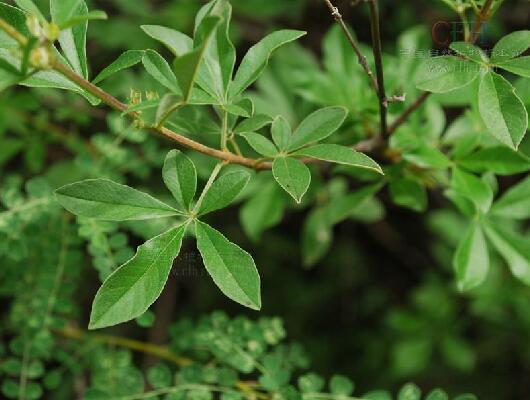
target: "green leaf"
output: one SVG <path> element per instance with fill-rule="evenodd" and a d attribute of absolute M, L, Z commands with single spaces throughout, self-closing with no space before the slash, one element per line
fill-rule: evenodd
<path fill-rule="evenodd" d="M 291 157 L 281 157 L 274 160 L 272 169 L 274 177 L 278 183 L 286 192 L 290 194 L 297 203 L 301 202 L 302 198 L 309 188 L 311 180 L 311 174 L 307 166 L 306 166 L 300 161 Z"/>
<path fill-rule="evenodd" d="M 486 126 L 491 134 L 504 144 L 512 148 L 517 149 L 526 133 L 528 125 L 528 115 L 525 107 L 520 98 L 516 95 L 515 90 L 511 84 L 501 76 L 493 72 L 489 72 L 483 76 L 479 90 L 479 99 L 478 103 L 480 114 Z"/>
<path fill-rule="evenodd" d="M 421 398 L 421 391 L 419 387 L 412 383 L 406 383 L 400 390 L 398 394 L 397 400 L 420 400 Z"/>
<path fill-rule="evenodd" d="M 186 211 L 190 210 L 190 204 L 195 195 L 197 184 L 197 174 L 195 166 L 191 160 L 183 153 L 177 150 L 172 150 L 167 154 L 163 168 L 163 179 L 166 186 L 171 192 L 176 200 L 182 211 Z"/>
<path fill-rule="evenodd" d="M 40 10 L 35 4 L 32 0 L 15 0 L 16 5 L 29 14 L 38 17 L 41 22 L 46 21 L 46 19 Z"/>
<path fill-rule="evenodd" d="M 143 314 L 154 302 L 158 298 L 164 287 L 175 258 L 179 253 L 186 226 L 182 225 L 171 229 L 164 233 L 151 239 L 139 247 L 135 256 L 109 276 L 98 291 L 93 303 L 90 319 L 89 329 L 97 329 L 114 325 L 131 320 Z"/>
<path fill-rule="evenodd" d="M 0 2 L 0 16 L 8 23 L 16 29 L 25 36 L 30 36 L 29 31 L 26 22 L 27 17 L 20 9 Z M 18 42 L 2 30 L 0 30 L 0 48 L 5 49 L 19 49 L 19 45 Z"/>
<path fill-rule="evenodd" d="M 88 69 L 86 51 L 86 37 L 88 24 L 86 20 L 85 22 L 73 27 L 61 31 L 59 41 L 62 50 L 68 61 L 74 70 L 80 75 L 88 80 Z M 53 22 L 60 26 L 66 23 L 74 17 L 88 14 L 88 8 L 84 0 L 50 0 L 50 10 Z"/>
<path fill-rule="evenodd" d="M 57 199 L 62 206 L 74 214 L 85 217 L 112 221 L 139 220 L 173 216 L 179 213 L 175 209 L 147 194 L 127 186 L 104 179 L 91 179 L 64 186 L 56 190 Z"/>
<path fill-rule="evenodd" d="M 499 67 L 505 70 L 518 75 L 528 78 L 530 78 L 530 56 L 524 56 L 526 57 L 521 57 L 509 60 L 495 64 Z"/>
<path fill-rule="evenodd" d="M 380 174 L 383 174 L 381 167 L 369 157 L 348 147 L 332 144 L 320 144 L 306 148 L 305 148 L 294 153 L 293 155 L 312 158 L 344 165 L 371 170 Z"/>
<path fill-rule="evenodd" d="M 220 21 L 218 17 L 206 17 L 203 21 L 200 27 L 201 29 L 200 34 L 201 42 L 195 43 L 195 49 L 191 52 L 185 54 L 176 58 L 174 65 L 174 70 L 183 95 L 184 102 L 187 102 L 191 98 L 192 90 L 197 79 L 200 67 L 203 61 L 204 55 L 214 31 L 218 26 Z"/>
<path fill-rule="evenodd" d="M 284 195 L 280 188 L 271 179 L 251 198 L 240 208 L 240 218 L 241 224 L 245 232 L 253 242 L 258 242 L 262 233 L 263 232 L 279 223 L 284 213 L 285 205 Z"/>
<path fill-rule="evenodd" d="M 493 205 L 491 212 L 493 215 L 501 217 L 522 220 L 530 218 L 530 177 L 527 178 L 511 188 Z"/>
<path fill-rule="evenodd" d="M 512 231 L 500 226 L 495 226 L 492 224 L 486 224 L 486 233 L 488 238 L 498 252 L 506 261 L 510 269 L 514 276 L 526 284 L 530 286 L 530 248 L 528 245 L 528 238 L 520 235 Z"/>
<path fill-rule="evenodd" d="M 273 140 L 277 147 L 282 151 L 284 151 L 288 149 L 290 145 L 292 137 L 292 132 L 291 127 L 287 120 L 283 116 L 279 116 L 272 122 L 271 132 Z"/>
<path fill-rule="evenodd" d="M 466 61 L 454 56 L 442 56 L 427 59 L 419 66 L 416 75 L 416 86 L 418 89 L 435 93 L 446 93 L 466 86 L 470 84 L 476 79 L 479 74 L 481 66 L 473 62 Z"/>
<path fill-rule="evenodd" d="M 454 42 L 450 44 L 450 48 L 459 54 L 475 62 L 480 63 L 488 62 L 488 58 L 484 51 L 478 47 L 470 43 L 466 42 Z"/>
<path fill-rule="evenodd" d="M 440 389 L 434 389 L 429 393 L 425 399 L 426 400 L 449 400 L 449 398 L 446 392 Z"/>
<path fill-rule="evenodd" d="M 129 50 L 120 55 L 116 60 L 100 72 L 93 82 L 95 84 L 99 83 L 114 74 L 118 72 L 131 67 L 141 62 L 145 52 L 142 50 Z"/>
<path fill-rule="evenodd" d="M 142 62 L 146 70 L 152 77 L 169 90 L 178 95 L 182 94 L 176 77 L 166 60 L 154 50 L 146 50 L 142 58 Z"/>
<path fill-rule="evenodd" d="M 228 173 L 218 178 L 212 185 L 204 197 L 199 209 L 199 214 L 202 215 L 224 208 L 231 204 L 246 186 L 250 178 L 250 174 L 245 171 L 238 171 L 234 172 Z"/>
<path fill-rule="evenodd" d="M 450 161 L 446 155 L 440 150 L 426 145 L 420 145 L 420 146 L 411 151 L 408 151 L 403 154 L 403 158 L 409 162 L 414 164 L 422 168 L 443 169 L 447 169 L 450 165 Z"/>
<path fill-rule="evenodd" d="M 340 107 L 327 107 L 316 111 L 303 120 L 293 134 L 289 147 L 290 152 L 296 150 L 306 145 L 325 139 L 337 130 L 343 123 L 347 115 L 347 109 Z"/>
<path fill-rule="evenodd" d="M 21 77 L 18 71 L 8 63 L 0 59 L 0 92 L 7 88 L 20 82 Z"/>
<path fill-rule="evenodd" d="M 516 31 L 504 37 L 493 47 L 491 61 L 496 64 L 518 56 L 526 51 L 530 46 L 530 33 L 529 29 L 524 31 Z"/>
<path fill-rule="evenodd" d="M 480 284 L 486 279 L 489 268 L 489 257 L 487 245 L 482 229 L 479 222 L 475 221 L 470 227 L 460 242 L 454 257 L 453 263 L 457 277 L 459 289 L 465 291 L 472 289 Z"/>
<path fill-rule="evenodd" d="M 211 40 L 211 45 L 207 47 L 204 63 L 201 66 L 198 82 L 201 87 L 221 103 L 225 105 L 229 86 L 231 80 L 236 59 L 236 55 L 235 48 L 230 39 L 229 32 L 232 10 L 231 4 L 225 0 L 213 0 L 202 8 L 199 12 L 196 19 L 195 34 L 194 41 L 200 40 L 201 26 L 206 18 L 210 16 L 215 16 L 221 18 L 222 22 L 218 27 Z"/>
<path fill-rule="evenodd" d="M 170 28 L 156 25 L 142 25 L 141 28 L 146 34 L 165 45 L 176 57 L 192 51 L 193 47 L 193 40 L 185 34 Z"/>
<path fill-rule="evenodd" d="M 278 154 L 278 150 L 274 144 L 269 139 L 262 135 L 257 133 L 251 132 L 245 132 L 238 134 L 247 140 L 249 145 L 258 153 L 266 157 L 274 157 Z"/>
<path fill-rule="evenodd" d="M 451 186 L 456 192 L 470 200 L 485 214 L 490 209 L 493 199 L 493 193 L 491 187 L 486 183 L 477 177 L 458 168 L 454 168 Z"/>
<path fill-rule="evenodd" d="M 490 171 L 498 175 L 511 175 L 526 172 L 530 169 L 530 158 L 520 152 L 517 152 L 504 146 L 495 146 L 481 149 L 456 161 L 458 164 L 475 172 L 481 173 Z"/>
<path fill-rule="evenodd" d="M 262 114 L 257 114 L 253 116 L 244 120 L 235 127 L 234 133 L 238 134 L 246 132 L 254 132 L 272 123 L 272 118 L 266 115 Z"/>
<path fill-rule="evenodd" d="M 197 245 L 205 266 L 208 272 L 221 291 L 229 298 L 243 305 L 256 310 L 261 309 L 260 278 L 253 259 L 250 255 L 235 244 L 231 242 L 220 233 L 204 223 L 196 221 L 196 229 Z"/>
<path fill-rule="evenodd" d="M 417 212 L 423 212 L 427 207 L 428 200 L 426 191 L 424 187 L 416 181 L 408 178 L 401 178 L 390 181 L 390 192 L 393 202 L 398 205 L 405 207 Z"/>
<path fill-rule="evenodd" d="M 94 10 L 82 15 L 75 16 L 64 22 L 60 25 L 60 29 L 63 30 L 70 28 L 74 26 L 88 21 L 99 20 L 104 20 L 109 19 L 107 15 L 104 11 L 100 10 Z"/>
<path fill-rule="evenodd" d="M 331 393 L 337 396 L 349 396 L 353 393 L 354 389 L 354 385 L 352 381 L 348 378 L 344 376 L 340 375 L 334 375 L 331 379 L 329 384 Z"/>
<path fill-rule="evenodd" d="M 234 97 L 241 93 L 255 81 L 256 81 L 267 65 L 268 61 L 272 54 L 276 49 L 305 35 L 307 32 L 291 30 L 281 30 L 272 33 L 250 48 L 241 63 L 230 88 L 230 98 Z"/>

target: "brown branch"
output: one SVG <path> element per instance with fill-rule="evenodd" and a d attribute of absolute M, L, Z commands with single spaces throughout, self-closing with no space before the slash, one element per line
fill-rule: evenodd
<path fill-rule="evenodd" d="M 403 112 L 388 128 L 387 133 L 390 137 L 402 124 L 406 122 L 409 116 L 421 106 L 424 102 L 432 93 L 430 92 L 424 92 L 410 105 Z"/>
<path fill-rule="evenodd" d="M 383 139 L 387 137 L 387 101 L 385 89 L 382 55 L 382 50 L 380 26 L 380 22 L 379 9 L 377 0 L 370 0 L 369 3 L 370 8 L 371 30 L 373 52 L 376 68 L 380 115 L 380 135 Z"/>
<path fill-rule="evenodd" d="M 474 28 L 471 40 L 471 43 L 475 43 L 478 39 L 480 35 L 483 24 L 488 20 L 490 11 L 493 4 L 493 0 L 486 0 L 483 7 L 482 7 L 481 11 L 477 17 Z"/>
<path fill-rule="evenodd" d="M 423 104 L 432 93 L 430 92 L 424 92 L 400 115 L 388 129 L 388 135 L 390 135 L 396 131 L 403 123 L 405 123 L 409 116 Z M 480 35 L 480 31 L 484 23 L 489 19 L 490 15 L 489 14 L 494 0 L 486 0 L 486 1 L 480 13 L 477 17 L 475 25 L 473 34 L 470 40 L 471 43 L 475 43 Z"/>
<path fill-rule="evenodd" d="M 378 84 L 369 66 L 366 57 L 362 53 L 360 49 L 359 44 L 353 36 L 345 23 L 339 10 L 337 7 L 335 7 L 331 0 L 324 0 L 328 7 L 332 15 L 335 20 L 339 25 L 344 33 L 347 39 L 354 51 L 357 56 L 359 62 L 362 67 L 368 76 L 370 83 L 378 95 L 379 93 Z"/>

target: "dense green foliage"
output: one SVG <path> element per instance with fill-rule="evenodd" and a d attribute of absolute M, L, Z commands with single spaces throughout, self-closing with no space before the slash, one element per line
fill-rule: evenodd
<path fill-rule="evenodd" d="M 330 28 L 320 42 L 302 18 L 297 29 L 269 29 L 279 17 L 296 19 L 307 5 L 302 1 L 174 1 L 158 8 L 146 2 L 113 1 L 102 12 L 97 1 L 73 0 L 0 2 L 0 296 L 7 306 L 0 316 L 0 373 L 2 397 L 18 399 L 262 399 L 469 400 L 490 395 L 497 399 L 530 396 L 529 390 L 507 385 L 511 363 L 521 373 L 529 369 L 530 299 L 530 246 L 527 239 L 530 198 L 530 140 L 528 134 L 530 95 L 530 30 L 498 26 L 490 47 L 484 44 L 484 27 L 515 5 L 500 0 L 444 0 L 426 7 L 462 20 L 463 33 L 435 55 L 425 26 L 405 27 L 395 41 L 381 36 L 381 1 L 352 5 L 362 10 L 362 27 L 371 26 L 372 48 L 360 44 L 332 2 L 322 1 L 317 10 L 328 11 Z M 282 320 L 307 347 L 287 342 Z M 189 292 L 175 314 L 179 285 Z M 255 24 L 256 10 L 260 10 L 259 38 L 247 25 Z M 310 41 L 320 49 L 321 59 L 301 44 Z M 338 317 L 355 323 L 350 331 L 334 320 Z M 341 372 L 355 373 L 359 388 Z M 337 332 L 322 332 L 313 319 Z M 95 331 L 113 326 L 109 334 Z M 333 310 L 343 300 L 345 310 Z"/>

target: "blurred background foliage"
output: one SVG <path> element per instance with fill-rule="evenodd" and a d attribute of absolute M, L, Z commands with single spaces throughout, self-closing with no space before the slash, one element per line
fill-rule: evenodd
<path fill-rule="evenodd" d="M 487 283 L 463 296 L 456 290 L 451 261 L 463 222 L 435 190 L 430 195 L 431 210 L 424 216 L 393 205 L 386 192 L 333 231 L 326 255 L 311 269 L 303 269 L 301 228 L 310 209 L 280 209 L 284 219 L 270 231 L 244 235 L 237 207 L 216 216 L 217 227 L 254 255 L 263 281 L 263 314 L 282 317 L 291 340 L 301 343 L 308 351 L 314 370 L 326 376 L 340 373 L 354 378 L 361 392 L 378 387 L 395 388 L 411 379 L 426 388 L 441 386 L 452 392 L 472 392 L 485 399 L 530 399 L 530 288 L 512 278 L 499 259 L 494 259 Z M 15 215 L 0 214 L 2 268 L 0 272 L 0 294 L 11 307 L 10 323 L 35 331 L 40 323 L 30 317 L 47 304 L 32 304 L 50 297 L 32 290 L 30 299 L 13 297 L 12 282 L 53 290 L 53 278 L 47 277 L 45 265 L 55 265 L 65 236 L 73 240 L 65 257 L 67 281 L 55 295 L 60 299 L 62 291 L 75 293 L 76 303 L 60 303 L 62 315 L 86 315 L 100 280 L 132 255 L 135 247 L 164 226 L 134 223 L 119 225 L 82 220 L 78 233 L 65 223 L 62 212 L 49 204 L 50 189 L 85 177 L 101 176 L 160 191 L 159 172 L 169 143 L 129 128 L 119 116 L 102 108 L 92 108 L 80 97 L 60 91 L 15 89 L 0 95 L 0 177 L 2 205 L 9 211 L 23 204 L 28 209 Z M 343 104 L 351 111 L 352 136 L 376 121 L 377 109 L 367 109 L 369 90 L 357 90 L 356 81 L 365 79 L 349 49 L 345 47 L 323 2 L 316 0 L 233 0 L 235 19 L 232 36 L 241 52 L 274 28 L 295 28 L 309 31 L 299 43 L 277 53 L 252 95 L 257 105 L 273 114 L 282 114 L 295 124 L 315 106 Z M 88 7 L 106 10 L 111 21 L 92 23 L 89 30 L 88 53 L 93 76 L 125 50 L 155 48 L 163 54 L 165 50 L 141 31 L 140 24 L 160 24 L 190 33 L 195 15 L 202 2 L 197 0 L 91 0 Z M 167 342 L 170 323 L 223 309 L 232 316 L 247 312 L 225 298 L 205 275 L 193 244 L 185 244 L 165 291 L 153 308 L 156 317 L 112 329 L 115 333 L 157 343 Z M 453 21 L 457 18 L 440 2 L 381 0 L 384 45 L 388 75 L 398 75 L 408 61 L 399 51 L 409 45 L 425 49 L 431 48 L 430 28 L 438 21 Z M 488 26 L 486 42 L 493 43 L 503 34 L 530 26 L 530 3 L 526 0 L 512 0 Z M 106 90 L 125 100 L 131 91 L 157 90 L 145 72 L 138 67 L 104 83 Z M 370 40 L 366 7 L 339 2 L 346 20 L 354 26 L 362 43 Z M 7 268 L 22 258 L 39 254 L 51 259 L 39 260 L 40 268 L 23 271 Z M 445 114 L 427 113 L 431 125 L 451 123 L 458 112 L 458 103 Z M 333 178 L 324 192 L 340 191 L 352 184 L 344 178 Z M 411 85 L 403 73 L 392 80 L 391 93 Z M 195 154 L 194 159 L 206 174 L 212 161 Z M 526 104 L 530 105 L 530 87 L 520 87 Z M 517 176 L 500 182 L 501 189 L 516 181 Z M 42 237 L 59 248 L 52 251 Z"/>

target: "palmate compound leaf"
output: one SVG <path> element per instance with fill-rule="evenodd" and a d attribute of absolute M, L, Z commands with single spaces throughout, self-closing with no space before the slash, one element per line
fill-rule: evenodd
<path fill-rule="evenodd" d="M 504 144 L 514 149 L 517 149 L 525 135 L 528 127 L 528 113 L 523 103 L 516 93 L 512 85 L 503 77 L 495 73 L 490 71 L 482 77 L 479 89 L 478 103 L 480 114 L 486 126 L 491 134 Z"/>
<path fill-rule="evenodd" d="M 180 250 L 183 237 L 186 229 L 186 224 L 173 228 L 164 233 L 149 240 L 139 247 L 135 256 L 109 276 L 98 291 L 93 303 L 90 319 L 89 329 L 98 329 L 128 321 L 142 315 L 159 296 L 163 289 L 174 261 Z"/>
<path fill-rule="evenodd" d="M 367 169 L 382 174 L 384 174 L 380 166 L 376 162 L 366 155 L 347 147 L 333 144 L 320 144 L 305 148 L 294 153 L 294 155 L 312 158 L 324 161 L 360 168 Z"/>
<path fill-rule="evenodd" d="M 182 211 L 188 211 L 192 200 L 195 195 L 197 184 L 197 174 L 195 166 L 191 160 L 183 153 L 177 150 L 172 150 L 167 154 L 163 168 L 163 179 L 166 186 L 170 190 Z"/>
<path fill-rule="evenodd" d="M 453 262 L 457 277 L 459 289 L 463 291 L 469 290 L 481 284 L 486 279 L 489 268 L 489 257 L 487 244 L 479 221 L 473 222 L 468 231 L 462 239 L 455 254 Z"/>
<path fill-rule="evenodd" d="M 311 180 L 311 174 L 308 167 L 298 159 L 291 157 L 279 157 L 274 160 L 272 169 L 274 178 L 283 189 L 299 204 L 309 187 Z"/>
<path fill-rule="evenodd" d="M 430 58 L 424 61 L 419 67 L 416 74 L 416 88 L 435 93 L 446 93 L 466 86 L 472 83 L 478 76 L 480 72 L 481 66 L 474 62 L 469 61 L 453 56 L 443 56 Z"/>
<path fill-rule="evenodd" d="M 253 259 L 248 253 L 235 244 L 231 242 L 219 232 L 204 223 L 197 221 L 195 225 L 196 230 L 197 246 L 204 262 L 205 267 L 215 283 L 224 294 L 231 299 L 243 305 L 256 310 L 261 309 L 260 278 Z"/>
<path fill-rule="evenodd" d="M 127 186 L 105 179 L 90 179 L 64 186 L 56 190 L 56 197 L 60 204 L 69 211 L 76 215 L 85 217 L 111 221 L 140 220 L 179 215 L 177 210 L 147 194 Z"/>

